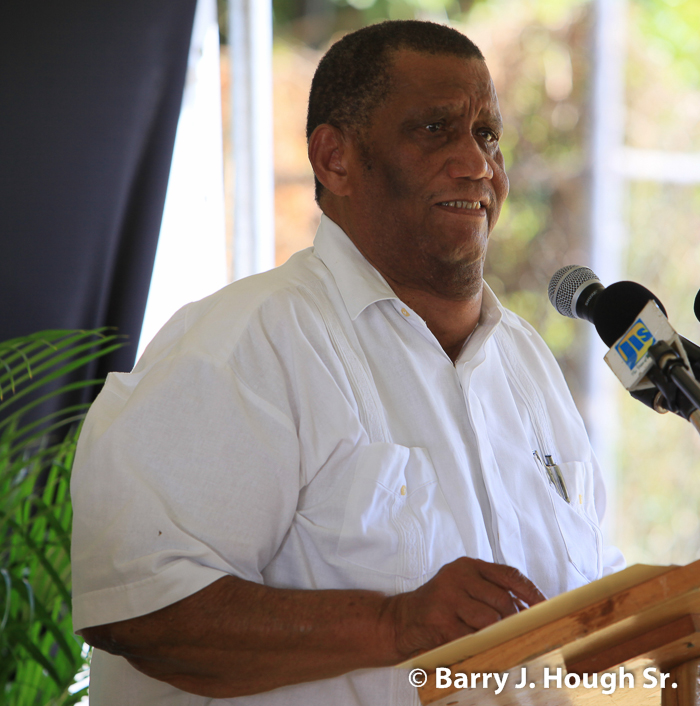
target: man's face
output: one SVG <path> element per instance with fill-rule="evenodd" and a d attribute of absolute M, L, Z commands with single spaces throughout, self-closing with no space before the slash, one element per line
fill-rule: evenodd
<path fill-rule="evenodd" d="M 479 291 L 488 238 L 508 192 L 508 181 L 498 143 L 503 128 L 496 94 L 485 63 L 478 59 L 467 60 L 452 56 L 437 56 L 402 50 L 394 55 L 391 90 L 387 100 L 374 112 L 370 124 L 355 142 L 357 156 L 349 172 L 353 187 L 350 195 L 354 226 L 351 236 L 365 256 L 391 281 L 451 298 L 467 298 Z"/>

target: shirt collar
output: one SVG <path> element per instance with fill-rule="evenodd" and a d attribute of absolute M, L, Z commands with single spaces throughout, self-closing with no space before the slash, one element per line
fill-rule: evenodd
<path fill-rule="evenodd" d="M 398 298 L 381 274 L 371 265 L 341 228 L 323 213 L 314 241 L 314 252 L 329 270 L 334 278 L 351 319 L 355 320 L 369 305 L 379 301 Z"/>
<path fill-rule="evenodd" d="M 483 284 L 481 312 L 477 327 L 465 342 L 461 351 L 456 360 L 456 364 L 465 363 L 471 361 L 477 352 L 481 350 L 497 329 L 503 318 L 505 311 L 488 284 L 484 280 Z"/>
<path fill-rule="evenodd" d="M 341 228 L 323 213 L 314 241 L 314 252 L 329 270 L 334 278 L 351 319 L 355 320 L 369 305 L 384 300 L 400 300 L 380 273 L 371 265 Z M 501 304 L 489 286 L 484 281 L 481 312 L 478 329 L 472 338 L 479 347 L 491 336 L 507 311 Z M 508 320 L 517 327 L 527 330 L 516 316 L 510 315 Z"/>

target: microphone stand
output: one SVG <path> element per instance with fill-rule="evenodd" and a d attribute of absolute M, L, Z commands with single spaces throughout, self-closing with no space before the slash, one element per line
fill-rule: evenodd
<path fill-rule="evenodd" d="M 700 386 L 693 376 L 686 370 L 683 360 L 673 348 L 663 340 L 659 340 L 648 350 L 657 365 L 646 374 L 664 396 L 667 409 L 676 413 L 680 413 L 689 420 L 699 434 L 700 432 Z M 682 392 L 685 397 L 686 404 L 679 403 L 676 399 L 678 391 Z"/>

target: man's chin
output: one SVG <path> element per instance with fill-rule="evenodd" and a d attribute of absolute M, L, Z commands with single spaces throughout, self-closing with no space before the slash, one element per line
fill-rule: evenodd
<path fill-rule="evenodd" d="M 444 260 L 434 263 L 431 280 L 433 288 L 437 294 L 446 298 L 463 300 L 472 298 L 480 293 L 483 285 L 483 257 L 476 260 L 470 259 L 464 259 L 448 261 Z"/>

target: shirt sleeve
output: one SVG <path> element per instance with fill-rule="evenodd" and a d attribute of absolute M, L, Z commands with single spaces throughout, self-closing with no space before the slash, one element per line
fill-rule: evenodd
<path fill-rule="evenodd" d="M 74 508 L 73 547 L 73 613 L 75 629 L 127 619 L 158 610 L 201 589 L 226 574 L 262 583 L 261 571 L 277 551 L 293 519 L 300 488 L 298 435 L 292 417 L 282 404 L 273 404 L 257 395 L 229 365 L 203 355 L 189 354 L 165 358 L 143 373 L 111 374 L 86 419 L 75 461 L 71 488 Z"/>

